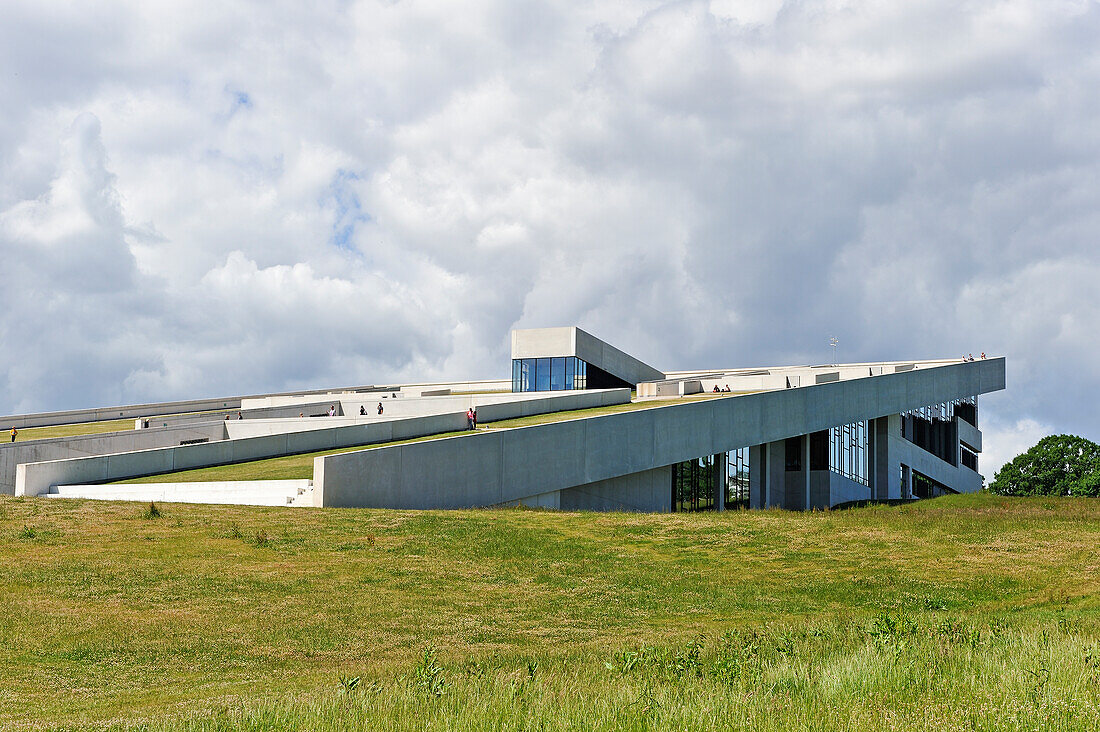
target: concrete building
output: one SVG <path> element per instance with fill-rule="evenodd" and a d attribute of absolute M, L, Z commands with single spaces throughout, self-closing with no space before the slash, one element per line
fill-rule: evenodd
<path fill-rule="evenodd" d="M 859 501 L 909 500 L 981 488 L 978 457 L 982 450 L 976 397 L 1005 387 L 1005 359 L 878 362 L 838 365 L 662 371 L 576 327 L 513 331 L 511 380 L 367 387 L 341 393 L 303 393 L 239 399 L 246 420 L 213 426 L 189 420 L 163 423 L 167 443 L 153 448 L 16 463 L 15 493 L 135 499 L 139 490 L 103 485 L 120 478 L 331 448 L 377 446 L 316 457 L 309 486 L 272 486 L 270 496 L 255 481 L 240 488 L 241 502 L 418 509 L 524 505 L 566 510 L 689 511 L 776 507 L 797 510 L 828 508 Z M 157 495 L 195 497 L 233 493 L 230 484 L 183 490 L 167 476 Z M 483 429 L 464 431 L 466 409 L 476 406 Z M 497 421 L 543 414 L 538 423 L 495 427 Z M 171 429 L 181 436 L 203 432 L 203 444 L 175 444 Z M 440 436 L 394 444 L 395 439 Z"/>

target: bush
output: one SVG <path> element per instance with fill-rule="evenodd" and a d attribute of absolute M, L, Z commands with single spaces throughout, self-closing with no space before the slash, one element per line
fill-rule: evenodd
<path fill-rule="evenodd" d="M 1081 437 L 1070 435 L 1052 435 L 1044 438 L 1026 452 L 1018 456 L 999 470 L 990 485 L 990 490 L 995 493 L 1008 496 L 1100 496 L 1100 445 Z"/>

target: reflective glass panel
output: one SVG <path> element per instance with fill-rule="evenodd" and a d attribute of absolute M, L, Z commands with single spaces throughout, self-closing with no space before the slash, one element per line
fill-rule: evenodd
<path fill-rule="evenodd" d="M 565 380 L 564 389 L 574 389 L 575 364 L 576 360 L 575 357 L 569 357 L 565 359 Z"/>
<path fill-rule="evenodd" d="M 532 359 L 523 359 L 521 362 L 521 382 L 520 391 L 534 391 L 534 364 Z"/>
<path fill-rule="evenodd" d="M 550 390 L 551 366 L 551 358 L 540 358 L 536 360 L 536 391 L 546 391 Z"/>
<path fill-rule="evenodd" d="M 564 390 L 565 388 L 565 357 L 556 357 L 551 360 L 551 390 Z"/>

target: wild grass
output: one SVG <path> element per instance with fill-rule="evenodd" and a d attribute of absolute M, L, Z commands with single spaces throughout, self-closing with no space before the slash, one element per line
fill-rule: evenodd
<path fill-rule="evenodd" d="M 768 511 L 689 515 L 576 514 L 530 511 L 410 512 L 174 505 L 156 521 L 143 520 L 144 504 L 0 498 L 0 729 L 89 728 L 172 730 L 373 730 L 1018 729 L 1093 730 L 1100 722 L 1100 502 L 1087 499 L 1010 499 L 978 494 L 905 505 L 808 514 Z"/>

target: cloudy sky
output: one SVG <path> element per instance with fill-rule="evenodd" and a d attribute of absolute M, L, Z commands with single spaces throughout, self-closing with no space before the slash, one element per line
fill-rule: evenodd
<path fill-rule="evenodd" d="M 718 0 L 694 2 L 489 1 L 96 3 L 4 0 L 0 42 L 0 413 L 414 379 L 506 377 L 510 328 L 578 324 L 659 367 L 670 369 L 826 362 L 834 335 L 843 361 L 1007 354 L 1009 391 L 982 400 L 988 471 L 1047 432 L 1069 431 L 1100 439 L 1096 394 L 1100 375 L 1100 4 L 1094 0 Z"/>

